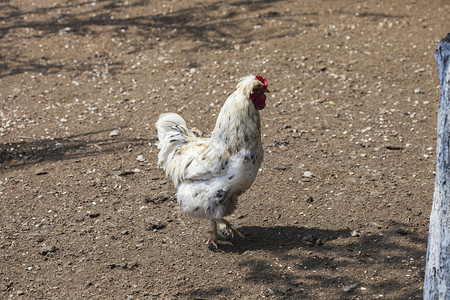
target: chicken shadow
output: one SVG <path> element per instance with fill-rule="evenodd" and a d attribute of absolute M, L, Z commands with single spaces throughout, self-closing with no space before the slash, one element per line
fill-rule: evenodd
<path fill-rule="evenodd" d="M 267 258 L 247 256 L 239 262 L 238 268 L 244 280 L 259 286 L 270 286 L 267 290 L 261 292 L 265 297 L 287 299 L 309 299 L 316 298 L 310 293 L 321 287 L 333 292 L 325 299 L 367 299 L 366 289 L 386 296 L 393 295 L 397 299 L 420 299 L 422 291 L 418 288 L 398 289 L 405 284 L 402 278 L 394 277 L 388 281 L 381 280 L 383 271 L 403 268 L 415 285 L 422 285 L 425 252 L 422 246 L 428 241 L 407 224 L 391 222 L 387 228 L 359 234 L 347 229 L 330 230 L 297 226 L 273 226 L 269 227 L 249 226 L 240 227 L 239 230 L 245 235 L 245 239 L 233 238 L 233 246 L 220 247 L 220 252 L 244 254 L 260 250 L 268 253 Z M 195 289 L 188 295 L 196 297 L 213 297 L 223 296 L 230 292 L 221 289 L 209 290 Z M 371 271 L 372 280 L 367 280 L 365 274 Z M 334 271 L 351 269 L 353 272 Z"/>
<path fill-rule="evenodd" d="M 245 239 L 241 239 L 236 236 L 232 241 L 234 246 L 220 248 L 226 252 L 233 252 L 242 253 L 246 251 L 261 250 L 271 251 L 288 250 L 294 248 L 309 246 L 320 245 L 324 244 L 325 242 L 337 239 L 350 237 L 351 231 L 347 229 L 335 230 L 329 230 L 313 228 L 306 228 L 299 226 L 272 226 L 268 227 L 252 226 L 244 226 L 239 228 L 239 231 L 244 235 Z"/>

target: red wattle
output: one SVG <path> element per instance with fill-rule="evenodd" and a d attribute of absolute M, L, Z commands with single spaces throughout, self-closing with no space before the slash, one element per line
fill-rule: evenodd
<path fill-rule="evenodd" d="M 265 103 L 266 97 L 264 93 L 267 89 L 268 85 L 266 78 L 259 75 L 258 75 L 254 77 L 262 83 L 263 83 L 263 89 L 257 89 L 255 92 L 255 89 L 251 95 L 250 93 L 250 97 L 255 106 L 256 109 L 261 110 L 265 108 Z"/>
<path fill-rule="evenodd" d="M 265 108 L 265 103 L 266 97 L 264 93 L 264 91 L 258 91 L 258 92 L 250 94 L 250 98 L 251 98 L 253 103 L 254 103 L 256 109 L 261 110 Z"/>

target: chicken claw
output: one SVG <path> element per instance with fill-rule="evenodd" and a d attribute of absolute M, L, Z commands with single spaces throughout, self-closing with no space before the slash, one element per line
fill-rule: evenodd
<path fill-rule="evenodd" d="M 231 242 L 219 239 L 217 232 L 217 221 L 215 220 L 210 220 L 210 225 L 211 227 L 210 231 L 211 235 L 207 242 L 206 243 L 207 245 L 212 244 L 217 250 L 218 246 L 219 245 L 233 245 Z"/>
<path fill-rule="evenodd" d="M 236 227 L 226 220 L 222 218 L 222 220 L 225 224 L 230 230 L 231 232 L 231 237 L 234 238 L 234 234 L 235 234 L 241 238 L 245 239 L 245 238 L 242 234 Z"/>
<path fill-rule="evenodd" d="M 228 245 L 232 246 L 233 244 L 229 241 L 224 240 L 219 238 L 218 236 L 217 229 L 217 221 L 215 220 L 210 220 L 211 230 L 210 229 L 211 235 L 206 244 L 212 244 L 217 249 L 219 244 L 220 245 Z M 232 239 L 233 238 L 235 234 L 243 239 L 244 237 L 237 228 L 230 223 L 224 219 L 220 219 L 226 226 L 228 230 L 229 228 L 231 235 Z"/>
<path fill-rule="evenodd" d="M 211 236 L 206 243 L 207 245 L 211 244 L 217 249 L 218 249 L 218 245 L 226 245 L 233 246 L 233 244 L 229 241 L 222 240 L 214 238 L 212 234 Z"/>

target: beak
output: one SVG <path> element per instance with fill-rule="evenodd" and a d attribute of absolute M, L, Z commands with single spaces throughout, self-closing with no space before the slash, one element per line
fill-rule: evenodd
<path fill-rule="evenodd" d="M 266 89 L 264 93 L 271 93 L 269 89 Z"/>

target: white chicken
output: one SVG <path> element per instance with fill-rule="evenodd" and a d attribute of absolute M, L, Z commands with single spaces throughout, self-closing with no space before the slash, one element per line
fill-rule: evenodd
<path fill-rule="evenodd" d="M 209 219 L 211 228 L 208 244 L 219 245 L 232 245 L 229 241 L 219 238 L 217 228 L 217 222 L 225 224 L 227 230 L 233 238 L 234 234 L 243 238 L 241 233 L 223 217 L 232 214 L 236 208 L 238 197 L 250 187 L 254 181 L 263 159 L 263 149 L 261 141 L 260 120 L 259 110 L 264 109 L 266 97 L 265 93 L 269 92 L 266 78 L 250 75 L 241 79 L 237 85 L 236 90 L 229 96 L 221 110 L 210 138 L 199 138 L 188 128 L 184 119 L 175 113 L 169 113 L 161 114 L 156 124 L 159 142 L 158 163 L 172 179 L 177 192 L 177 201 L 182 210 L 192 217 Z"/>

